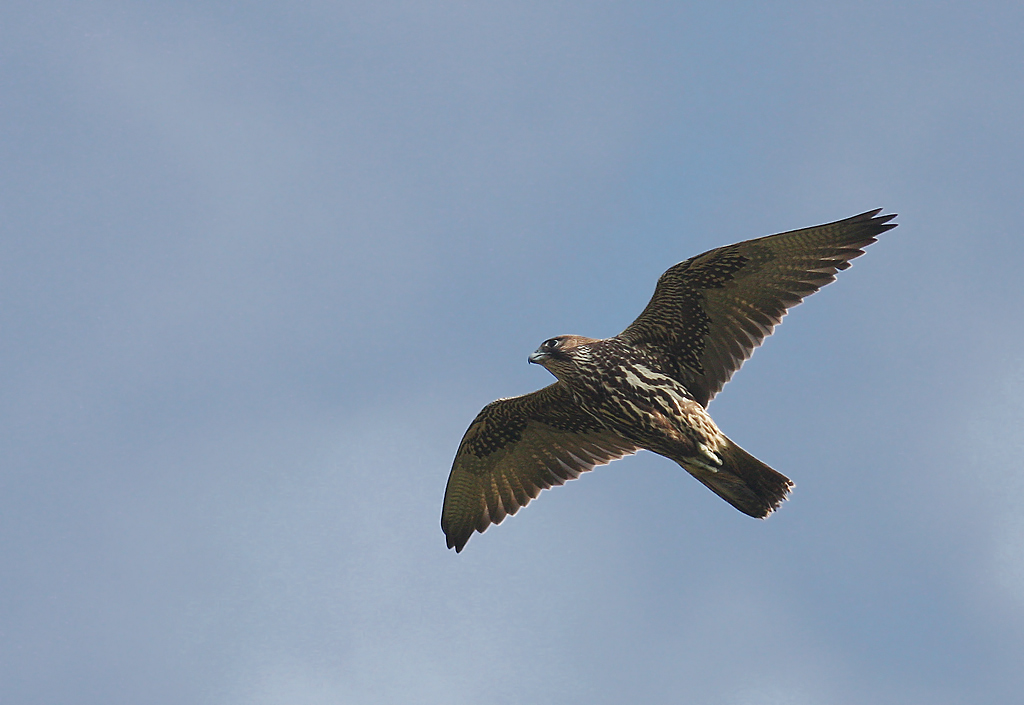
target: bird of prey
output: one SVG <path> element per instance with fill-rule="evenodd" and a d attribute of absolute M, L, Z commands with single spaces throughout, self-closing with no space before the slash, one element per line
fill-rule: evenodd
<path fill-rule="evenodd" d="M 786 498 L 794 483 L 727 439 L 704 409 L 792 306 L 828 283 L 882 233 L 897 226 L 878 209 L 833 223 L 764 237 L 714 249 L 673 266 L 660 277 L 649 305 L 620 335 L 602 340 L 566 334 L 546 340 L 528 359 L 552 372 L 558 381 L 533 393 L 491 402 L 473 420 L 458 449 L 446 488 L 441 520 L 448 547 L 461 551 L 474 531 L 482 532 L 518 511 L 543 490 L 578 477 L 581 473 L 644 448 L 673 460 L 739 511 L 756 518 L 768 517 Z"/>

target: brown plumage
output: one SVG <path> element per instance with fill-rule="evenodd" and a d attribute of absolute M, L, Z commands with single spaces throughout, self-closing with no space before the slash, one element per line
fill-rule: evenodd
<path fill-rule="evenodd" d="M 792 306 L 830 282 L 881 233 L 895 227 L 892 215 L 878 216 L 879 209 L 830 224 L 773 235 L 711 250 L 673 266 L 661 276 L 651 301 L 638 318 L 616 337 L 600 340 L 568 335 L 547 340 L 529 359 L 544 366 L 558 379 L 554 384 L 531 394 L 492 402 L 480 412 L 467 431 L 457 453 L 447 485 L 441 521 L 448 547 L 460 552 L 475 530 L 481 532 L 514 513 L 545 489 L 577 477 L 583 472 L 644 448 L 672 459 L 737 509 L 753 517 L 765 518 L 788 496 L 792 482 L 749 454 L 721 433 L 704 408 Z"/>

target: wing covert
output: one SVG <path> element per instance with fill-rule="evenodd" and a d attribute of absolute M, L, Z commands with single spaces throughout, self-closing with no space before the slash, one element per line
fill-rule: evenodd
<path fill-rule="evenodd" d="M 559 382 L 527 395 L 492 402 L 480 412 L 465 434 L 455 458 L 446 489 L 441 521 L 448 547 L 460 552 L 475 530 L 482 533 L 491 524 L 498 524 L 508 515 L 514 514 L 543 490 L 576 478 L 582 473 L 636 451 L 636 447 L 577 410 L 567 389 Z"/>
<path fill-rule="evenodd" d="M 770 335 L 789 309 L 828 283 L 883 232 L 897 226 L 889 222 L 895 215 L 877 216 L 881 208 L 833 223 L 769 236 L 714 249 L 673 266 L 659 280 L 652 299 L 638 318 L 617 337 L 630 343 L 647 346 L 663 355 L 670 374 L 683 383 L 700 403 L 706 406 L 766 336 Z"/>

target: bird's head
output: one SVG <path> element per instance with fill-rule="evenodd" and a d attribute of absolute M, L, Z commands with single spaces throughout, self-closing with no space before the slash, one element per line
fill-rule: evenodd
<path fill-rule="evenodd" d="M 575 371 L 578 357 L 585 351 L 589 352 L 588 344 L 598 340 L 574 335 L 563 335 L 546 340 L 529 357 L 529 362 L 542 365 L 555 376 L 561 379 L 563 375 L 570 374 Z"/>

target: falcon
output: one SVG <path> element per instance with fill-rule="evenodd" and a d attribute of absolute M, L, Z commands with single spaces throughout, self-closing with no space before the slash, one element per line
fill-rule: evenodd
<path fill-rule="evenodd" d="M 877 209 L 838 222 L 768 236 L 714 249 L 673 266 L 660 277 L 650 302 L 637 319 L 618 335 L 604 340 L 566 334 L 545 340 L 528 361 L 544 366 L 558 381 L 531 394 L 493 401 L 476 416 L 459 446 L 446 488 L 441 519 L 448 546 L 460 553 L 472 535 L 514 514 L 544 489 L 562 484 L 597 466 L 645 449 L 669 458 L 739 511 L 756 518 L 767 518 L 787 497 L 794 483 L 726 438 L 705 410 L 711 400 L 791 308 L 828 283 L 882 233 L 897 226 Z"/>

